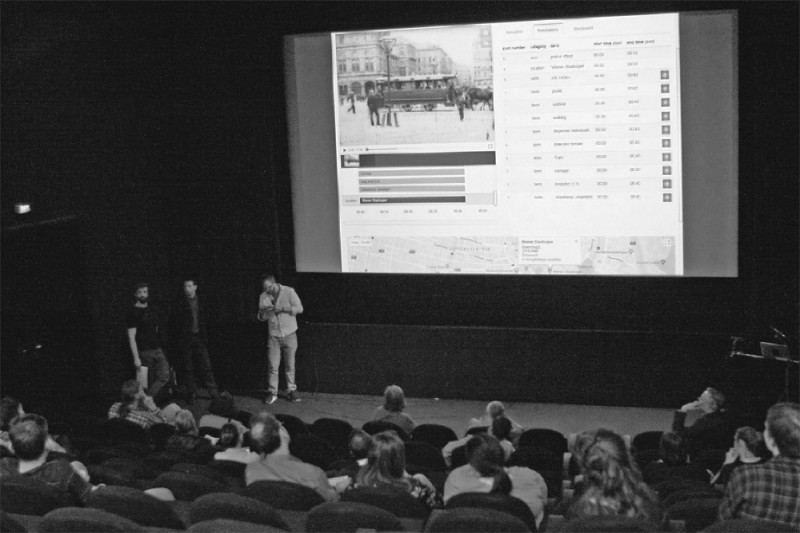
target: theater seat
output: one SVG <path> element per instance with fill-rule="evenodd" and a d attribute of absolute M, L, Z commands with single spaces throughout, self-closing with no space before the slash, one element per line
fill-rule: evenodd
<path fill-rule="evenodd" d="M 355 532 L 361 530 L 388 531 L 403 531 L 402 525 L 398 517 L 383 509 L 373 506 L 357 502 L 340 501 L 340 502 L 320 504 L 309 511 L 305 526 L 305 531 L 310 533 L 339 532 Z"/>
<path fill-rule="evenodd" d="M 36 479 L 23 476 L 0 477 L 0 509 L 8 513 L 42 516 L 55 509 L 74 505 L 67 493 Z"/>
<path fill-rule="evenodd" d="M 184 524 L 168 504 L 149 495 L 139 490 L 128 487 L 118 486 L 107 486 L 94 491 L 87 497 L 86 506 L 106 511 L 126 518 L 146 527 L 156 527 L 176 529 L 184 529 Z"/>
<path fill-rule="evenodd" d="M 66 507 L 52 511 L 44 516 L 37 530 L 42 533 L 103 533 L 107 532 L 132 533 L 144 533 L 149 531 L 135 522 L 121 516 L 94 508 Z"/>
<path fill-rule="evenodd" d="M 492 509 L 476 508 L 460 508 L 442 511 L 432 516 L 425 528 L 425 533 L 447 533 L 480 532 L 526 533 L 531 531 L 522 520 L 510 514 Z"/>
<path fill-rule="evenodd" d="M 457 494 L 448 500 L 445 509 L 469 508 L 491 509 L 512 515 L 524 522 L 529 530 L 537 531 L 535 517 L 527 504 L 518 498 L 509 495 L 498 493 L 488 493 L 466 492 Z"/>
<path fill-rule="evenodd" d="M 383 485 L 378 487 L 360 487 L 345 491 L 342 495 L 342 500 L 362 503 L 385 509 L 398 517 L 423 519 L 428 516 L 428 511 L 425 505 L 414 497 L 406 490 L 388 485 Z"/>
<path fill-rule="evenodd" d="M 190 533 L 285 533 L 284 529 L 268 525 L 229 519 L 215 519 L 199 522 L 192 525 L 187 531 Z"/>
<path fill-rule="evenodd" d="M 428 423 L 430 424 L 421 424 L 415 427 L 411 435 L 411 440 L 427 442 L 440 450 L 448 443 L 459 439 L 454 430 L 447 426 L 440 424 Z"/>
<path fill-rule="evenodd" d="M 224 484 L 216 482 L 202 474 L 169 471 L 161 474 L 153 481 L 153 487 L 163 487 L 169 489 L 173 494 L 177 500 L 188 501 L 190 502 L 203 495 L 214 492 L 226 492 L 227 488 Z"/>
<path fill-rule="evenodd" d="M 261 480 L 248 485 L 244 491 L 244 495 L 255 499 L 278 509 L 297 511 L 306 511 L 324 502 L 324 498 L 314 489 L 295 483 L 280 481 Z"/>
<path fill-rule="evenodd" d="M 225 519 L 238 520 L 271 526 L 285 530 L 290 529 L 278 511 L 266 504 L 253 498 L 231 493 L 211 493 L 200 497 L 193 501 L 190 506 L 189 517 L 192 524 L 215 519 Z"/>

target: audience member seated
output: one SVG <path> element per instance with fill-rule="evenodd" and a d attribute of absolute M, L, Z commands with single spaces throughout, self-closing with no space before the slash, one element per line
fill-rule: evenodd
<path fill-rule="evenodd" d="M 118 418 L 128 421 L 147 429 L 157 423 L 174 423 L 174 415 L 181 409 L 175 404 L 170 404 L 159 410 L 152 397 L 147 395 L 137 380 L 129 380 L 122 384 L 120 401 L 115 403 L 109 408 L 108 419 Z"/>
<path fill-rule="evenodd" d="M 200 435 L 193 414 L 187 410 L 180 410 L 175 417 L 175 424 L 176 430 L 175 434 L 171 435 L 166 442 L 165 451 L 180 453 L 185 456 L 192 462 L 201 463 L 206 463 L 213 459 L 219 449 L 206 438 Z"/>
<path fill-rule="evenodd" d="M 362 487 L 370 487 L 393 486 L 409 492 L 412 496 L 423 503 L 429 510 L 442 507 L 441 499 L 430 480 L 422 474 L 409 475 L 406 471 L 405 452 L 405 444 L 394 431 L 385 431 L 372 436 L 365 465 L 361 467 L 355 478 L 353 483 L 347 486 L 346 490 Z"/>
<path fill-rule="evenodd" d="M 672 431 L 679 434 L 685 439 L 690 460 L 694 461 L 697 452 L 706 449 L 725 449 L 730 441 L 730 428 L 727 414 L 725 408 L 726 397 L 716 389 L 708 387 L 697 400 L 684 405 L 674 413 Z M 699 411 L 703 414 L 690 426 L 685 426 L 687 415 L 690 411 Z"/>
<path fill-rule="evenodd" d="M 484 414 L 479 418 L 474 418 L 470 420 L 465 431 L 465 436 L 472 429 L 482 427 L 490 428 L 494 419 L 501 417 L 505 417 L 512 423 L 511 438 L 512 441 L 519 437 L 524 428 L 510 417 L 506 415 L 504 404 L 500 401 L 492 401 L 487 404 Z"/>
<path fill-rule="evenodd" d="M 219 439 L 215 445 L 223 450 L 215 453 L 214 460 L 229 461 L 246 464 L 257 461 L 260 457 L 248 448 L 243 446 L 244 435 L 247 429 L 238 422 L 231 422 L 222 426 Z"/>
<path fill-rule="evenodd" d="M 709 473 L 702 467 L 695 463 L 689 463 L 685 440 L 678 433 L 667 432 L 662 435 L 659 445 L 659 459 L 646 466 L 643 471 L 643 477 L 645 482 L 652 487 L 671 478 L 680 478 L 704 482 L 709 482 Z"/>
<path fill-rule="evenodd" d="M 759 464 L 764 462 L 769 459 L 770 454 L 766 447 L 762 434 L 753 428 L 748 426 L 744 426 L 737 429 L 734 436 L 733 445 L 726 454 L 724 465 L 711 480 L 712 484 L 719 485 L 726 485 L 733 470 L 739 466 L 746 464 Z"/>
<path fill-rule="evenodd" d="M 446 479 L 444 487 L 444 499 L 445 503 L 455 495 L 466 492 L 498 492 L 516 497 L 526 503 L 535 517 L 538 527 L 544 516 L 544 508 L 547 501 L 547 487 L 545 481 L 540 474 L 526 467 L 503 467 L 505 460 L 505 451 L 497 438 L 486 433 L 481 433 L 471 437 L 466 446 L 468 463 L 453 470 Z"/>
<path fill-rule="evenodd" d="M 403 389 L 396 385 L 390 385 L 385 389 L 384 396 L 384 405 L 377 408 L 370 421 L 381 422 L 387 422 L 395 425 L 405 432 L 406 435 L 410 435 L 417 424 L 413 420 L 407 413 L 403 412 L 406 406 L 406 402 Z"/>
<path fill-rule="evenodd" d="M 504 416 L 500 416 L 492 421 L 488 433 L 496 437 L 499 441 L 505 452 L 506 461 L 514 451 L 514 446 L 509 439 L 512 428 L 512 424 L 510 420 Z M 468 435 L 460 439 L 451 442 L 445 445 L 442 450 L 442 454 L 446 464 L 449 468 L 452 463 L 452 455 L 454 450 L 467 444 L 472 435 Z"/>
<path fill-rule="evenodd" d="M 35 414 L 26 414 L 13 420 L 8 433 L 17 457 L 7 457 L 0 459 L 0 477 L 23 476 L 40 480 L 70 495 L 75 504 L 82 504 L 90 492 L 99 488 L 91 484 L 86 469 L 78 463 L 74 466 L 63 458 L 48 461 L 46 444 L 48 437 L 48 424 L 44 418 Z"/>
<path fill-rule="evenodd" d="M 595 432 L 593 440 L 585 448 L 580 460 L 582 479 L 580 491 L 576 493 L 568 506 L 566 514 L 567 519 L 595 516 L 617 516 L 647 520 L 658 526 L 661 520 L 661 513 L 656 494 L 644 482 L 621 436 L 609 430 L 600 429 Z"/>
<path fill-rule="evenodd" d="M 346 476 L 350 480 L 342 480 L 344 484 L 337 484 L 337 491 L 341 492 L 348 484 L 353 481 L 361 468 L 367 464 L 368 455 L 372 441 L 372 436 L 362 429 L 358 428 L 354 428 L 350 433 L 348 437 L 348 457 L 335 463 L 334 472 L 329 474 L 336 477 Z"/>
<path fill-rule="evenodd" d="M 740 518 L 762 520 L 784 524 L 800 530 L 800 405 L 793 403 L 782 403 L 773 406 L 768 410 L 763 438 L 767 447 L 774 457 L 762 464 L 742 465 L 732 471 L 719 510 L 719 518 L 723 520 Z"/>
<path fill-rule="evenodd" d="M 338 494 L 331 486 L 323 470 L 316 466 L 301 461 L 289 453 L 290 435 L 283 426 L 271 413 L 263 412 L 253 416 L 250 426 L 250 434 L 253 450 L 259 454 L 259 459 L 254 462 L 247 464 L 245 471 L 245 483 L 249 485 L 260 480 L 268 480 L 287 481 L 313 488 L 327 501 L 338 501 Z"/>
<path fill-rule="evenodd" d="M 25 414 L 22 404 L 19 400 L 8 396 L 0 400 L 0 446 L 4 447 L 13 455 L 14 451 L 8 431 L 12 420 Z M 49 434 L 45 445 L 48 451 L 64 454 L 68 453 L 66 449 L 56 442 Z"/>

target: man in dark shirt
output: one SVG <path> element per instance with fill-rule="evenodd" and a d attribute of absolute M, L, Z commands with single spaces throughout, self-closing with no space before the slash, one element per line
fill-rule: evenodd
<path fill-rule="evenodd" d="M 161 347 L 160 317 L 157 310 L 149 301 L 149 288 L 147 283 L 141 283 L 137 285 L 135 293 L 136 301 L 128 312 L 126 321 L 129 343 L 133 357 L 134 364 L 138 372 L 141 367 L 148 367 L 149 395 L 153 397 L 157 404 L 162 404 L 168 395 L 168 391 L 164 388 L 170 380 L 170 365 Z"/>
<path fill-rule="evenodd" d="M 686 442 L 689 455 L 692 461 L 696 461 L 699 452 L 710 449 L 727 449 L 729 443 L 733 433 L 725 409 L 725 396 L 716 389 L 708 387 L 697 400 L 683 405 L 679 410 L 675 411 L 672 431 L 680 435 Z M 690 426 L 685 426 L 687 415 L 691 411 L 701 411 L 703 415 Z"/>
<path fill-rule="evenodd" d="M 198 296 L 196 280 L 188 278 L 183 283 L 183 297 L 179 299 L 173 309 L 171 323 L 176 336 L 180 351 L 183 375 L 181 381 L 189 393 L 190 404 L 196 394 L 196 385 L 194 371 L 196 361 L 200 369 L 201 375 L 209 394 L 213 397 L 218 396 L 218 388 L 212 368 L 208 348 L 208 312 L 203 300 Z"/>
<path fill-rule="evenodd" d="M 16 476 L 22 476 L 41 481 L 62 491 L 70 498 L 72 504 L 83 504 L 87 495 L 93 490 L 97 488 L 88 481 L 88 473 L 85 478 L 80 475 L 67 460 L 63 458 L 47 461 L 48 453 L 46 446 L 48 435 L 48 428 L 47 421 L 41 416 L 34 414 L 26 414 L 14 420 L 9 431 L 9 435 L 17 457 L 6 457 L 0 460 L 0 476 L 4 478 Z"/>

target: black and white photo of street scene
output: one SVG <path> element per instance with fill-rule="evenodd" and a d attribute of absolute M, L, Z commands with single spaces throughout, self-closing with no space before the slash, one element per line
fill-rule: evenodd
<path fill-rule="evenodd" d="M 487 24 L 454 27 L 388 30 L 334 34 L 339 145 L 343 147 L 386 145 L 494 142 L 491 29 Z"/>

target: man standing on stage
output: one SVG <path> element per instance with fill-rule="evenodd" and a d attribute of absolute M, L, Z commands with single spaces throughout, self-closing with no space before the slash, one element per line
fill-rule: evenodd
<path fill-rule="evenodd" d="M 208 349 L 208 310 L 203 299 L 198 297 L 196 280 L 188 277 L 183 283 L 183 296 L 176 304 L 173 310 L 172 326 L 176 336 L 182 359 L 182 370 L 184 374 L 182 381 L 189 395 L 189 403 L 193 403 L 196 393 L 196 386 L 194 372 L 195 355 L 200 369 L 204 384 L 212 398 L 218 396 L 218 389 L 211 364 Z"/>
<path fill-rule="evenodd" d="M 293 402 L 299 401 L 296 391 L 295 376 L 295 356 L 298 344 L 296 332 L 298 328 L 296 316 L 304 311 L 301 302 L 293 288 L 277 283 L 273 275 L 267 275 L 261 280 L 264 291 L 260 294 L 258 320 L 268 322 L 269 336 L 269 382 L 268 393 L 264 403 L 271 404 L 276 400 L 279 380 L 279 368 L 282 357 L 284 362 L 288 396 L 286 397 Z"/>
<path fill-rule="evenodd" d="M 133 361 L 137 371 L 143 366 L 148 369 L 149 394 L 159 404 L 163 403 L 164 397 L 168 392 L 162 388 L 170 381 L 170 367 L 166 357 L 161 347 L 160 317 L 157 310 L 149 301 L 149 288 L 147 283 L 138 283 L 135 292 L 136 302 L 128 311 L 126 321 L 129 343 L 133 357 Z"/>

